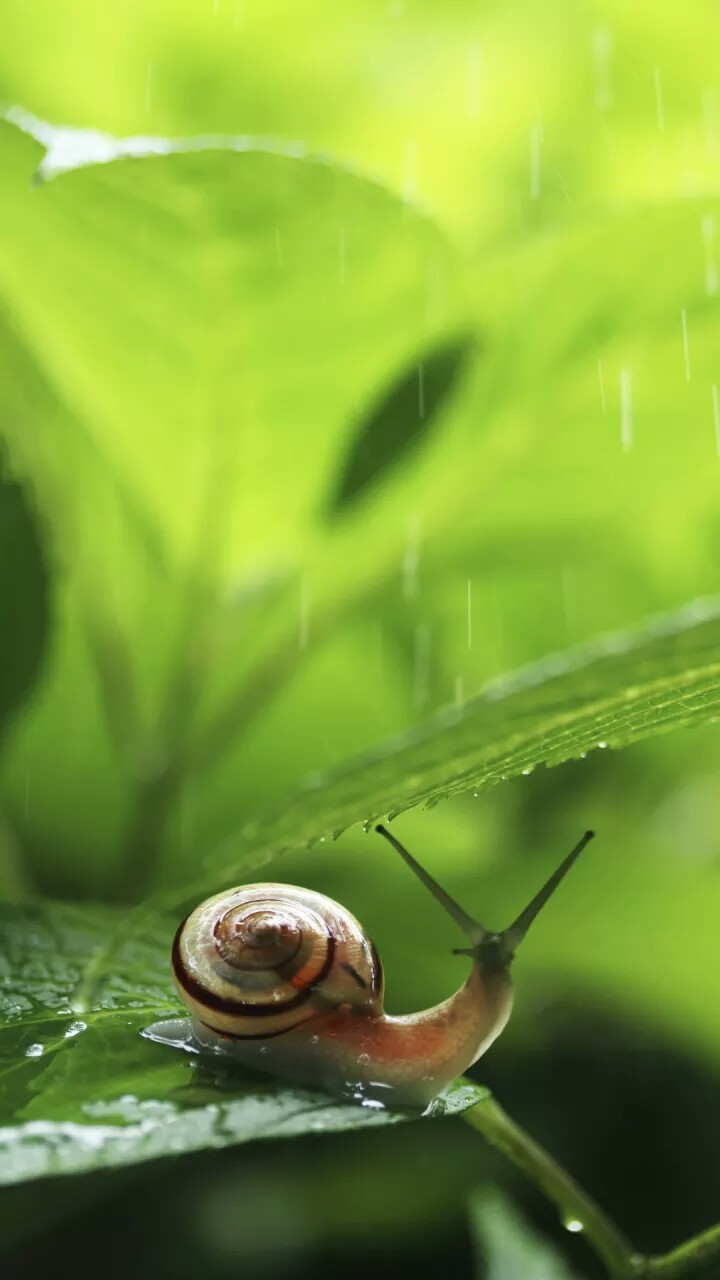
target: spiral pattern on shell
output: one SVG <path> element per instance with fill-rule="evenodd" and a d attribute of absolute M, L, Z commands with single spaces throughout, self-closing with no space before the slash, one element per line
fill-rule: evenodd
<path fill-rule="evenodd" d="M 212 897 L 196 908 L 179 927 L 173 946 L 173 973 L 179 993 L 193 1015 L 204 1025 L 223 1034 L 243 1039 L 264 1039 L 288 1032 L 330 1007 L 345 1003 L 368 1009 L 382 1007 L 382 969 L 374 946 L 350 912 L 324 895 L 291 885 L 264 883 L 235 888 Z"/>

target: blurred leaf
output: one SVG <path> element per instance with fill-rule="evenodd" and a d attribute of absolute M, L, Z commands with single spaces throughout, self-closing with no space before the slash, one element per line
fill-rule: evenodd
<path fill-rule="evenodd" d="M 50 149 L 47 164 L 76 167 L 33 190 L 28 183 L 44 157 L 36 142 L 8 123 L 0 127 L 0 148 L 11 179 L 1 215 L 9 249 L 0 255 L 0 286 L 11 299 L 20 332 L 72 407 L 80 429 L 147 521 L 170 565 L 234 587 L 245 566 L 267 570 L 295 563 L 342 447 L 345 416 L 385 383 L 389 372 L 420 346 L 436 340 L 455 313 L 452 254 L 433 224 L 375 183 L 290 146 L 255 145 L 252 139 L 102 139 L 102 163 L 89 163 L 75 131 L 55 128 L 23 114 L 18 118 Z M 65 475 L 65 488 L 82 492 L 82 484 Z M 432 291 L 450 292 L 439 305 Z M 150 295 L 152 308 L 137 306 Z M 62 336 L 54 321 L 62 313 Z"/>
<path fill-rule="evenodd" d="M 65 566 L 58 643 L 42 696 L 4 769 L 4 796 L 38 858 L 66 869 L 77 861 L 85 892 L 108 892 L 108 866 L 136 847 L 137 797 L 180 754 L 198 719 L 251 681 L 256 665 L 280 651 L 265 698 L 302 660 L 298 637 L 299 578 L 321 535 L 323 500 L 345 446 L 345 424 L 412 353 L 436 342 L 458 315 L 454 256 L 433 222 L 372 181 L 296 148 L 237 139 L 173 142 L 161 139 L 119 140 L 50 126 L 17 112 L 25 131 L 7 122 L 0 124 L 0 163 L 7 178 L 0 214 L 0 300 L 6 307 L 0 338 L 2 433 L 13 464 L 27 478 Z M 259 580 L 280 583 L 265 619 L 253 626 L 237 604 Z M 89 780 L 108 799 L 89 842 L 85 798 Z M 68 703 L 77 728 L 71 754 L 64 751 Z M 47 147 L 53 180 L 32 185 Z M 33 803 L 28 815 L 24 787 L 33 778 Z M 244 703 L 233 730 L 251 720 Z"/>
<path fill-rule="evenodd" d="M 10 718 L 28 696 L 38 676 L 47 643 L 49 623 L 49 593 L 48 572 L 36 516 L 30 504 L 26 490 L 8 476 L 3 467 L 0 454 L 0 596 L 3 622 L 0 628 L 0 734 L 5 729 Z"/>
<path fill-rule="evenodd" d="M 190 134 L 245 130 L 281 138 L 302 138 L 314 147 L 346 156 L 353 165 L 366 166 L 434 208 L 474 245 L 566 221 L 605 204 L 617 205 L 711 187 L 717 182 L 718 25 L 704 0 L 690 0 L 681 22 L 676 10 L 646 1 L 596 0 L 591 9 L 545 0 L 541 9 L 530 0 L 513 5 L 457 0 L 441 7 L 418 2 L 389 10 L 386 0 L 348 0 L 331 10 L 322 0 L 271 0 L 199 5 L 190 0 L 148 0 L 144 5 L 89 11 L 84 0 L 35 0 L 33 6 L 8 6 L 6 38 L 0 51 L 0 82 L 5 100 L 24 102 L 51 117 L 123 133 Z M 657 121 L 653 70 L 661 69 L 665 107 L 662 132 Z M 533 134 L 538 148 L 532 174 L 530 153 Z M 56 54 L 61 45 L 66 56 L 61 67 Z"/>
<path fill-rule="evenodd" d="M 493 1189 L 483 1186 L 473 1195 L 470 1205 L 470 1221 L 484 1262 L 476 1274 L 484 1280 L 538 1280 L 577 1280 L 577 1273 L 571 1271 L 562 1257 L 549 1242 L 528 1225 L 507 1199 Z"/>
<path fill-rule="evenodd" d="M 550 766 L 583 756 L 594 749 L 625 746 L 669 729 L 712 721 L 720 712 L 720 602 L 698 602 L 635 631 L 608 635 L 595 643 L 549 657 L 542 662 L 489 685 L 483 694 L 432 718 L 414 732 L 394 740 L 336 771 L 308 776 L 303 787 L 280 803 L 275 811 L 251 823 L 206 858 L 206 882 L 227 880 L 289 848 L 310 844 L 328 835 L 337 835 L 353 823 L 394 816 L 420 803 L 430 806 L 446 796 L 490 786 L 543 764 Z"/>
<path fill-rule="evenodd" d="M 372 409 L 357 429 L 344 464 L 340 471 L 338 484 L 330 505 L 330 514 L 337 514 L 356 501 L 381 478 L 384 472 L 397 465 L 413 450 L 418 448 L 434 426 L 447 400 L 451 395 L 473 348 L 468 340 L 456 340 L 419 354 L 410 366 Z"/>
<path fill-rule="evenodd" d="M 368 1108 L 314 1091 L 283 1086 L 266 1076 L 199 1061 L 196 1069 L 181 1053 L 152 1044 L 139 1035 L 145 1026 L 178 1007 L 170 976 L 169 936 L 148 932 L 134 935 L 109 964 L 98 964 L 102 943 L 121 917 L 101 907 L 50 904 L 26 908 L 0 907 L 0 1185 L 32 1178 L 131 1163 L 166 1155 L 264 1138 L 336 1131 L 418 1118 L 419 1113 Z M 475 1103 L 485 1091 L 461 1080 L 437 1100 L 432 1115 L 455 1115 Z"/>

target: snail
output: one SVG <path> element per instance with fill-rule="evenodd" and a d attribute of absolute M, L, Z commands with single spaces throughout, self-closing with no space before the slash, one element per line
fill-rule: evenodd
<path fill-rule="evenodd" d="M 227 890 L 198 905 L 181 924 L 173 941 L 172 964 L 176 987 L 191 1016 L 191 1024 L 161 1024 L 148 1030 L 149 1038 L 231 1056 L 242 1063 L 288 1079 L 361 1098 L 423 1107 L 486 1052 L 508 1022 L 514 997 L 510 969 L 516 949 L 540 911 L 594 833 L 587 832 L 517 919 L 503 932 L 492 932 L 467 915 L 385 827 L 376 827 L 464 931 L 470 945 L 454 952 L 471 958 L 472 966 L 464 985 L 448 999 L 428 1010 L 405 1016 L 389 1016 L 383 1012 L 383 971 L 377 950 L 352 913 L 319 892 L 279 883 L 257 883 Z"/>

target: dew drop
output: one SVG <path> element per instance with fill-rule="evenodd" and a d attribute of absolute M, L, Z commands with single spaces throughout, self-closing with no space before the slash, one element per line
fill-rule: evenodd
<path fill-rule="evenodd" d="M 605 749 L 608 747 L 608 743 L 605 741 L 599 741 L 596 746 L 600 749 Z"/>
<path fill-rule="evenodd" d="M 372 819 L 368 819 L 363 822 L 362 826 L 362 830 L 366 835 L 371 831 L 372 825 Z"/>
<path fill-rule="evenodd" d="M 370 1063 L 370 1055 L 366 1053 L 362 1053 L 358 1055 L 357 1061 L 359 1065 L 364 1066 Z"/>
<path fill-rule="evenodd" d="M 37 1058 L 42 1056 L 44 1052 L 44 1046 L 39 1043 L 34 1043 L 29 1045 L 25 1052 L 25 1056 L 29 1058 Z"/>
<path fill-rule="evenodd" d="M 584 1229 L 584 1224 L 579 1220 L 571 1216 L 563 1218 L 563 1225 L 568 1232 L 575 1233 L 581 1233 Z"/>
<path fill-rule="evenodd" d="M 78 1020 L 71 1023 L 64 1034 L 64 1038 L 69 1039 L 78 1035 L 87 1030 L 87 1025 L 84 1021 Z"/>

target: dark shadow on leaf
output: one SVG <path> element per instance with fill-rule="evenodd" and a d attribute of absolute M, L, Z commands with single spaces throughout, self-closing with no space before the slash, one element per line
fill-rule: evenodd
<path fill-rule="evenodd" d="M 49 633 L 49 573 L 43 549 L 39 524 L 26 490 L 9 476 L 4 459 L 0 451 L 0 593 L 1 609 L 0 634 L 0 736 L 4 733 L 9 720 L 29 695 L 39 674 Z"/>
<path fill-rule="evenodd" d="M 358 424 L 328 508 L 330 519 L 339 516 L 385 476 L 389 470 L 425 442 L 441 418 L 441 412 L 454 391 L 476 345 L 469 337 L 457 335 L 441 344 L 422 351 L 387 390 Z"/>

